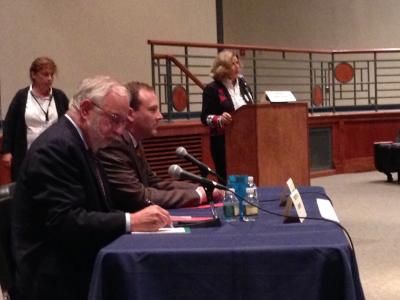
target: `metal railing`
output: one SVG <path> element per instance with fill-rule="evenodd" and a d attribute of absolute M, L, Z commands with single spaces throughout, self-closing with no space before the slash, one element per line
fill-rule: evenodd
<path fill-rule="evenodd" d="M 151 51 L 152 83 L 158 94 L 161 110 L 168 119 L 198 117 L 201 110 L 202 92 L 204 85 L 212 81 L 209 72 L 216 54 L 223 49 L 230 49 L 238 53 L 243 67 L 242 71 L 255 96 L 258 101 L 265 101 L 265 90 L 288 90 L 292 92 L 298 101 L 306 102 L 311 113 L 325 111 L 377 110 L 382 109 L 400 108 L 400 49 L 335 50 L 281 48 L 228 44 L 211 44 L 149 40 Z M 186 91 L 189 104 L 182 110 L 174 106 L 175 90 L 178 86 Z"/>

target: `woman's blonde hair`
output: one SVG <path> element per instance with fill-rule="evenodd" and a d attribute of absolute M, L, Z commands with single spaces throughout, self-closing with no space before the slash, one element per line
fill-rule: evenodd
<path fill-rule="evenodd" d="M 214 80 L 218 81 L 222 81 L 227 78 L 229 78 L 232 68 L 233 62 L 233 58 L 236 57 L 238 58 L 238 55 L 233 52 L 229 50 L 224 50 L 220 52 L 219 52 L 214 61 L 210 74 Z M 239 63 L 240 65 L 240 60 Z"/>

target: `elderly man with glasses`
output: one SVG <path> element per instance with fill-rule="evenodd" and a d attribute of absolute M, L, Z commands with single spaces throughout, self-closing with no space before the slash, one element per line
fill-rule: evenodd
<path fill-rule="evenodd" d="M 129 94 L 125 87 L 108 77 L 98 76 L 83 80 L 66 115 L 48 129 L 32 144 L 22 168 L 13 201 L 12 218 L 12 234 L 13 252 L 16 263 L 16 285 L 17 299 L 76 299 L 86 299 L 94 260 L 99 249 L 120 235 L 132 231 L 155 231 L 171 223 L 170 214 L 161 207 L 154 205 L 132 214 L 113 210 L 109 197 L 109 190 L 101 168 L 92 152 L 107 145 L 117 136 L 123 132 L 129 109 Z"/>

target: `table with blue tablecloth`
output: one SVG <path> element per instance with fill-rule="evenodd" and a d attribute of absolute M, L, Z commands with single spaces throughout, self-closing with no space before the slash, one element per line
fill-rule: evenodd
<path fill-rule="evenodd" d="M 342 229 L 333 223 L 320 220 L 306 220 L 302 223 L 293 223 L 285 224 L 282 217 L 261 211 L 255 222 L 222 222 L 222 227 L 192 228 L 190 234 L 162 234 L 123 235 L 102 249 L 97 256 L 93 273 L 89 298 L 94 300 L 111 299 L 153 299 L 231 299 L 336 299 L 364 299 L 355 256 Z M 303 187 L 299 189 L 309 217 L 321 217 L 315 198 L 329 199 L 321 187 Z M 279 206 L 282 188 L 260 188 L 258 192 L 261 207 L 277 213 L 282 213 L 283 208 Z M 170 211 L 172 215 L 182 215 L 203 216 L 212 215 L 209 208 L 188 208 Z M 222 215 L 222 207 L 216 210 Z"/>

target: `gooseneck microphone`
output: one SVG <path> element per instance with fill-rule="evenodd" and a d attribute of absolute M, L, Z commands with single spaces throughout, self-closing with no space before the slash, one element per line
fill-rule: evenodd
<path fill-rule="evenodd" d="M 212 181 L 208 179 L 183 170 L 179 165 L 174 164 L 169 167 L 168 171 L 169 175 L 173 177 L 178 179 L 189 180 L 196 182 L 200 184 L 204 187 L 211 188 L 216 188 L 224 190 L 228 189 L 224 186 L 216 182 Z"/>
<path fill-rule="evenodd" d="M 196 159 L 194 156 L 190 155 L 184 147 L 181 146 L 176 149 L 176 153 L 178 157 L 183 158 L 197 166 L 202 176 L 205 177 L 209 174 L 213 174 L 214 175 L 218 178 L 220 182 L 225 182 L 217 173 L 208 166 L 202 162 Z"/>
<path fill-rule="evenodd" d="M 189 154 L 185 148 L 181 146 L 176 149 L 176 153 L 178 157 L 183 158 L 191 162 L 197 166 L 198 166 L 201 172 L 203 170 L 209 173 L 211 173 L 215 175 L 214 173 L 215 173 L 212 169 L 200 161 L 196 159 L 196 158 Z"/>

